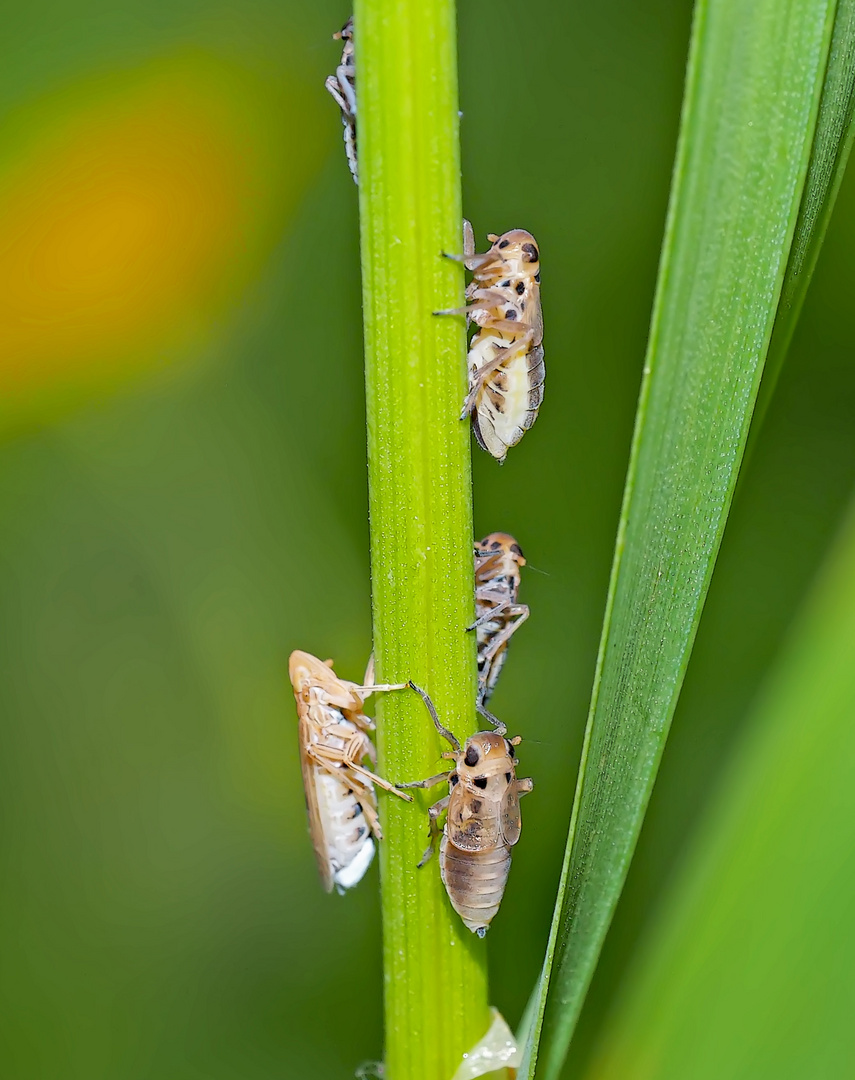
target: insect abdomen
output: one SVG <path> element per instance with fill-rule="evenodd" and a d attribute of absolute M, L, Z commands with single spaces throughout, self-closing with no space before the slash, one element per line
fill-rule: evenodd
<path fill-rule="evenodd" d="M 483 937 L 499 909 L 508 878 L 511 859 L 510 849 L 502 845 L 480 852 L 470 852 L 457 849 L 444 832 L 440 846 L 440 874 L 452 905 L 468 929 Z"/>
<path fill-rule="evenodd" d="M 315 779 L 318 809 L 322 834 L 326 845 L 326 854 L 332 874 L 332 880 L 339 892 L 354 886 L 361 880 L 373 859 L 375 848 L 363 810 L 353 791 L 348 789 L 345 775 L 340 779 L 323 770 L 315 769 Z"/>

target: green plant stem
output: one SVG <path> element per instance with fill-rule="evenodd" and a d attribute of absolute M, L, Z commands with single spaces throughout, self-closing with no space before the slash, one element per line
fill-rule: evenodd
<path fill-rule="evenodd" d="M 464 319 L 434 317 L 434 310 L 462 305 L 463 269 L 440 253 L 461 251 L 461 200 L 456 63 L 456 15 L 453 0 L 358 0 L 355 11 L 360 185 L 359 191 L 364 308 L 374 644 L 378 681 L 414 680 L 429 691 L 445 724 L 461 738 L 475 729 L 474 637 L 464 629 L 474 618 L 473 551 L 469 427 L 458 419 L 466 388 Z M 447 902 L 435 858 L 422 871 L 416 868 L 427 843 L 427 806 L 447 790 L 439 786 L 418 795 L 414 806 L 386 796 L 382 808 L 381 871 L 386 1039 L 385 1056 L 387 1080 L 450 1080 L 464 1052 L 480 1039 L 489 1025 L 485 944 L 466 930 Z M 441 744 L 419 697 L 401 692 L 378 700 L 378 746 L 382 773 L 397 782 L 421 779 L 442 771 Z"/>

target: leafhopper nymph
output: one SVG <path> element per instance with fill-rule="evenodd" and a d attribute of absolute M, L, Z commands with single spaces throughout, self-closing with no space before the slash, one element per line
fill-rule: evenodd
<path fill-rule="evenodd" d="M 289 673 L 297 706 L 301 763 L 310 832 L 323 885 L 328 893 L 335 887 L 340 894 L 358 884 L 374 857 L 375 847 L 372 837 L 382 839 L 374 784 L 407 800 L 411 799 L 365 766 L 364 761 L 375 764 L 376 752 L 368 733 L 374 729 L 374 722 L 363 713 L 364 701 L 373 693 L 404 689 L 408 684 L 360 685 L 338 678 L 332 669 L 332 660 L 324 662 L 307 652 L 294 651 L 289 658 Z"/>
<path fill-rule="evenodd" d="M 355 62 L 353 17 L 351 16 L 340 32 L 334 33 L 333 38 L 344 42 L 341 58 L 334 75 L 329 76 L 325 81 L 325 86 L 340 108 L 346 157 L 354 182 L 358 184 L 358 171 L 356 129 L 356 115 Z"/>
<path fill-rule="evenodd" d="M 510 870 L 511 849 L 519 840 L 521 828 L 519 798 L 533 789 L 532 779 L 516 779 L 515 747 L 521 740 L 519 736 L 509 740 L 498 732 L 479 732 L 467 739 L 462 749 L 456 737 L 442 725 L 430 698 L 423 689 L 409 683 L 423 698 L 438 731 L 454 748 L 441 756 L 455 762 L 452 770 L 425 780 L 398 786 L 428 788 L 443 782 L 449 784 L 449 794 L 429 808 L 431 842 L 419 865 L 424 865 L 433 853 L 439 818 L 447 810 L 447 818 L 441 834 L 439 858 L 441 878 L 453 907 L 468 928 L 480 937 L 484 936 L 501 903 Z"/>
<path fill-rule="evenodd" d="M 492 694 L 507 656 L 507 650 L 511 637 L 529 616 L 529 606 L 518 603 L 520 580 L 520 569 L 527 563 L 519 545 L 511 534 L 496 532 L 488 535 L 475 545 L 475 594 L 477 619 L 469 629 L 477 632 L 478 706 L 484 706 Z"/>
<path fill-rule="evenodd" d="M 540 253 L 533 236 L 524 230 L 515 229 L 498 236 L 490 233 L 491 248 L 484 254 L 475 254 L 472 227 L 464 222 L 464 255 L 449 257 L 462 262 L 474 275 L 466 290 L 467 306 L 435 313 L 444 315 L 465 314 L 477 327 L 468 351 L 469 390 L 460 419 L 471 415 L 476 441 L 502 463 L 510 447 L 518 443 L 535 421 L 543 399 L 545 374 L 542 343 L 543 329 L 540 295 Z"/>

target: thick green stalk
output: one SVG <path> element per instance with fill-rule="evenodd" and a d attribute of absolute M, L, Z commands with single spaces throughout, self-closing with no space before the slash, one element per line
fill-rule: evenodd
<path fill-rule="evenodd" d="M 462 304 L 462 267 L 440 255 L 461 250 L 461 203 L 457 91 L 455 6 L 452 0 L 357 0 L 355 13 L 362 262 L 365 336 L 374 643 L 379 681 L 414 680 L 429 691 L 445 724 L 461 737 L 475 728 L 474 640 L 464 630 L 474 617 L 469 427 L 457 418 L 466 392 L 464 319 L 437 318 L 432 311 Z M 445 792 L 441 786 L 418 796 L 415 806 L 384 798 L 381 858 L 386 1030 L 385 1060 L 387 1080 L 450 1080 L 465 1052 L 488 1028 L 485 945 L 465 929 L 450 907 L 439 878 L 437 859 L 416 870 L 427 841 L 426 806 Z M 421 779 L 441 771 L 442 746 L 420 699 L 413 693 L 398 693 L 378 701 L 378 746 L 383 774 L 398 782 Z"/>

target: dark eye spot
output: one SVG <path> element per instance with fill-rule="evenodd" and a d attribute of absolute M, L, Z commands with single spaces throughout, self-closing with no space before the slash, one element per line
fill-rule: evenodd
<path fill-rule="evenodd" d="M 512 743 L 506 741 L 508 755 L 511 759 L 515 759 L 515 749 Z"/>
<path fill-rule="evenodd" d="M 499 549 L 501 546 L 501 542 L 497 540 L 493 540 L 491 544 L 491 549 L 495 550 Z"/>
<path fill-rule="evenodd" d="M 509 240 L 505 239 L 501 240 L 498 245 L 499 249 L 503 249 L 509 246 Z"/>
<path fill-rule="evenodd" d="M 356 839 L 362 839 L 366 835 L 368 830 L 365 826 L 359 826 L 356 831 Z"/>
<path fill-rule="evenodd" d="M 458 784 L 459 780 L 457 773 L 451 773 L 449 776 L 448 781 L 451 788 L 455 787 Z"/>
<path fill-rule="evenodd" d="M 485 790 L 487 786 L 487 777 L 478 777 L 473 780 L 474 785 L 481 790 Z"/>
<path fill-rule="evenodd" d="M 523 558 L 522 550 L 518 544 L 515 543 L 511 545 L 511 551 Z"/>
<path fill-rule="evenodd" d="M 516 292 L 520 295 L 524 294 L 525 289 L 525 285 L 523 281 L 519 281 L 516 286 Z"/>
<path fill-rule="evenodd" d="M 479 755 L 478 751 L 474 746 L 470 745 L 467 749 L 465 754 L 464 761 L 467 766 L 473 767 L 479 762 Z"/>
<path fill-rule="evenodd" d="M 539 262 L 539 253 L 537 247 L 532 244 L 528 243 L 522 245 L 522 250 L 528 257 L 527 261 L 532 262 Z"/>
<path fill-rule="evenodd" d="M 541 275 L 539 270 L 538 272 L 535 276 L 535 282 L 539 284 L 541 280 Z"/>
<path fill-rule="evenodd" d="M 478 814 L 481 812 L 483 804 L 481 800 L 473 799 L 471 803 L 471 809 L 473 814 Z"/>
<path fill-rule="evenodd" d="M 510 321 L 515 321 L 517 316 L 515 309 L 509 308 L 505 313 L 505 318 Z"/>
<path fill-rule="evenodd" d="M 512 773 L 509 772 L 505 774 L 505 779 L 507 783 L 510 783 L 512 779 Z"/>
<path fill-rule="evenodd" d="M 508 279 L 506 280 L 500 284 L 500 287 L 505 288 L 511 287 L 510 286 L 510 280 Z"/>

